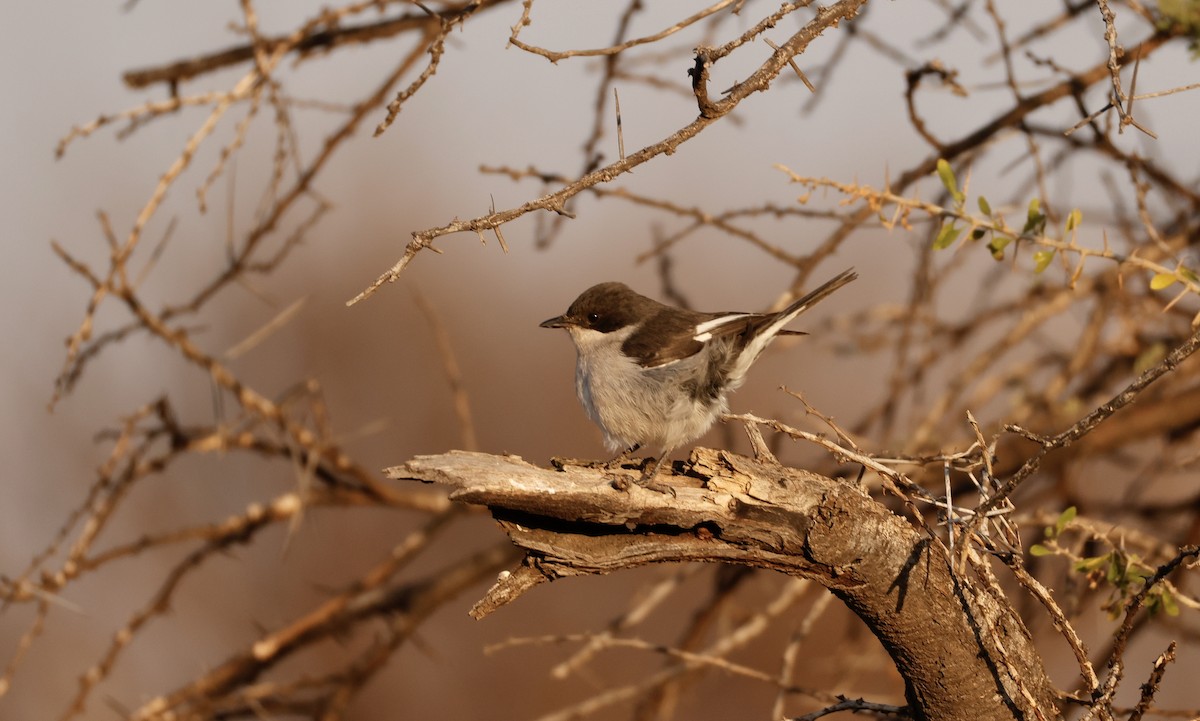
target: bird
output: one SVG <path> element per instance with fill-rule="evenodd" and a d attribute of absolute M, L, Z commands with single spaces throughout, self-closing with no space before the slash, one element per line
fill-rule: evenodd
<path fill-rule="evenodd" d="M 653 482 L 668 453 L 704 434 L 728 409 L 728 395 L 743 384 L 746 374 L 772 340 L 782 334 L 804 334 L 783 328 L 806 310 L 859 276 L 849 268 L 776 313 L 705 313 L 669 306 L 639 294 L 621 282 L 604 282 L 586 289 L 572 302 L 565 313 L 542 322 L 539 327 L 567 330 L 577 352 L 575 383 L 577 396 L 588 417 L 600 428 L 609 451 L 622 451 L 614 463 L 643 447 L 659 450 L 658 460 L 637 480 L 641 486 L 674 494 L 674 489 Z"/>

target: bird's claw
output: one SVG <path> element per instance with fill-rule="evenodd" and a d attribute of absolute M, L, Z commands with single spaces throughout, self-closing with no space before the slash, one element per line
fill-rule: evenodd
<path fill-rule="evenodd" d="M 651 458 L 639 459 L 630 459 L 627 452 L 605 462 L 553 456 L 549 461 L 556 470 L 562 471 L 568 466 L 581 468 L 598 469 L 605 471 L 604 476 L 615 490 L 627 492 L 634 483 L 648 490 L 677 498 L 677 490 L 669 484 L 654 481 L 665 459 L 655 460 Z M 632 478 L 629 474 L 616 472 L 625 469 L 638 469 L 642 470 L 640 477 Z"/>
<path fill-rule="evenodd" d="M 669 494 L 673 498 L 677 498 L 677 492 L 675 488 L 669 484 L 657 482 L 650 480 L 639 480 L 637 484 L 648 490 L 664 494 L 665 495 Z"/>
<path fill-rule="evenodd" d="M 668 484 L 656 482 L 655 479 L 661 467 L 666 459 L 665 454 L 652 464 L 645 467 L 642 476 L 637 480 L 637 484 L 649 490 L 665 494 L 669 494 L 673 498 L 677 497 L 677 493 L 674 487 Z"/>
<path fill-rule="evenodd" d="M 611 487 L 618 491 L 625 492 L 629 492 L 630 488 L 635 484 L 650 491 L 660 493 L 665 495 L 669 495 L 673 498 L 677 497 L 677 492 L 674 487 L 666 483 L 657 482 L 650 478 L 644 478 L 632 479 L 630 476 L 622 474 L 609 474 L 608 477 Z"/>

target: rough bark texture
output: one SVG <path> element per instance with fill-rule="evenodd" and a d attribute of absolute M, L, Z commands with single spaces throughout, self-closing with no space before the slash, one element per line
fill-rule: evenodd
<path fill-rule="evenodd" d="M 632 486 L 626 491 L 613 489 L 612 471 L 568 466 L 560 470 L 542 469 L 515 457 L 462 452 L 420 457 L 387 471 L 389 476 L 451 485 L 453 500 L 488 506 L 514 542 L 528 553 L 514 573 L 504 575 L 471 612 L 481 617 L 541 582 L 569 575 L 604 573 L 652 562 L 717 561 L 767 568 L 821 582 L 863 619 L 886 648 L 906 682 L 908 699 L 915 718 L 937 720 L 1057 718 L 1056 695 L 1025 627 L 1003 595 L 986 590 L 995 586 L 952 573 L 941 545 L 849 483 L 721 451 L 697 449 L 684 476 L 671 477 L 677 497 Z"/>

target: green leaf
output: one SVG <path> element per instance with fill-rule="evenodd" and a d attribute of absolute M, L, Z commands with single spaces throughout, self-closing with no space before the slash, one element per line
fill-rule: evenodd
<path fill-rule="evenodd" d="M 1108 567 L 1106 571 L 1106 580 L 1110 583 L 1116 585 L 1123 579 L 1125 570 L 1122 560 L 1118 558 L 1118 554 L 1114 553 L 1110 553 Z"/>
<path fill-rule="evenodd" d="M 1066 221 L 1066 231 L 1069 232 L 1078 227 L 1082 221 L 1082 212 L 1078 209 L 1073 209 L 1069 214 Z"/>
<path fill-rule="evenodd" d="M 1033 256 L 1035 263 L 1035 273 L 1038 274 L 1042 273 L 1048 266 L 1054 256 L 1054 250 L 1042 250 L 1034 253 Z"/>
<path fill-rule="evenodd" d="M 1007 245 L 1011 243 L 1012 239 L 1006 236 L 1000 235 L 995 235 L 987 246 L 995 260 L 1004 260 L 1004 251 Z"/>
<path fill-rule="evenodd" d="M 1177 269 L 1177 274 L 1188 281 L 1195 283 L 1200 283 L 1200 275 L 1190 269 L 1181 266 L 1181 267 Z"/>
<path fill-rule="evenodd" d="M 934 249 L 941 250 L 953 245 L 957 239 L 961 231 L 952 221 L 945 224 L 939 233 L 933 245 Z"/>
<path fill-rule="evenodd" d="M 958 188 L 956 178 L 952 168 L 948 162 L 944 159 L 937 160 L 937 173 L 943 184 L 956 203 L 961 206 L 964 200 L 964 196 Z"/>
<path fill-rule="evenodd" d="M 1061 534 L 1066 527 L 1077 515 L 1077 508 L 1071 505 L 1062 512 L 1056 521 L 1055 526 L 1056 535 Z"/>
<path fill-rule="evenodd" d="M 1157 23 L 1159 27 L 1179 34 L 1188 38 L 1188 46 L 1193 60 L 1200 59 L 1200 4 L 1193 0 L 1159 0 L 1158 7 L 1160 17 Z"/>
<path fill-rule="evenodd" d="M 1077 562 L 1074 566 L 1074 570 L 1078 572 L 1087 573 L 1097 570 L 1109 562 L 1109 553 L 1103 556 L 1091 557 L 1085 558 Z"/>
<path fill-rule="evenodd" d="M 1160 362 L 1166 356 L 1167 348 L 1165 344 L 1161 342 L 1156 342 L 1141 351 L 1135 359 L 1133 366 L 1133 371 L 1135 375 L 1140 375 L 1147 370 Z"/>
<path fill-rule="evenodd" d="M 1153 290 L 1162 290 L 1172 285 L 1178 280 L 1175 274 L 1171 273 L 1161 273 L 1154 275 L 1150 282 L 1150 288 Z"/>
<path fill-rule="evenodd" d="M 1164 611 L 1170 616 L 1178 616 L 1180 612 L 1179 607 L 1173 593 L 1168 588 L 1163 588 L 1161 599 Z"/>
<path fill-rule="evenodd" d="M 1026 223 L 1021 234 L 1039 233 L 1044 226 L 1047 217 L 1040 212 L 1040 203 L 1039 199 L 1035 197 L 1030 201 Z"/>
<path fill-rule="evenodd" d="M 1050 555 L 1054 552 L 1047 547 L 1041 544 L 1034 544 L 1029 549 L 1031 556 L 1040 557 Z"/>
<path fill-rule="evenodd" d="M 990 206 L 985 197 L 981 195 L 978 199 L 978 205 L 982 213 L 991 217 L 992 213 Z"/>

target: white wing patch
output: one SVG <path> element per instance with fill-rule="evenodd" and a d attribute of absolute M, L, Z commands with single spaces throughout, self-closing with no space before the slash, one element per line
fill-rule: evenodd
<path fill-rule="evenodd" d="M 651 370 L 663 368 L 680 362 L 681 359 L 672 359 L 654 365 L 641 367 L 638 369 L 643 372 Z"/>
<path fill-rule="evenodd" d="M 752 313 L 739 313 L 721 316 L 701 323 L 696 326 L 695 331 L 694 340 L 701 342 L 706 342 L 712 339 L 712 331 L 730 322 L 753 315 Z"/>

